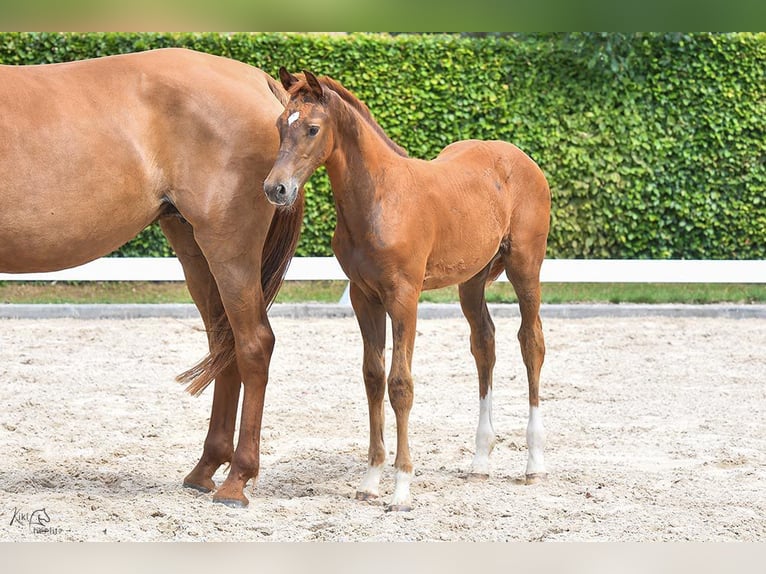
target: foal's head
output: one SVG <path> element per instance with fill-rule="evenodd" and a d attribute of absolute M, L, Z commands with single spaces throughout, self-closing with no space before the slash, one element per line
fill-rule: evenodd
<path fill-rule="evenodd" d="M 279 71 L 280 80 L 290 97 L 284 111 L 276 121 L 280 136 L 280 149 L 275 163 L 264 183 L 264 190 L 270 202 L 282 206 L 289 206 L 294 202 L 299 190 L 314 172 L 329 156 L 333 148 L 333 135 L 329 125 L 327 108 L 326 107 L 328 96 L 315 76 L 305 71 L 302 78 L 290 74 L 283 66 Z"/>

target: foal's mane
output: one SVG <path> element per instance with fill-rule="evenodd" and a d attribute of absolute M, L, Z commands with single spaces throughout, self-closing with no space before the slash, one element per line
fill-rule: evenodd
<path fill-rule="evenodd" d="M 405 149 L 392 140 L 375 120 L 366 104 L 360 100 L 351 92 L 337 81 L 327 76 L 323 76 L 318 79 L 322 86 L 336 93 L 342 100 L 359 113 L 361 117 L 365 120 L 392 150 L 402 157 L 407 157 L 408 153 Z"/>

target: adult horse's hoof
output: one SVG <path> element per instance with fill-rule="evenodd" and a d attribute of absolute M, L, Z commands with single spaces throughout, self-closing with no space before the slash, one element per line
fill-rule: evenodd
<path fill-rule="evenodd" d="M 409 512 L 413 509 L 411 504 L 390 504 L 385 506 L 385 512 Z"/>
<path fill-rule="evenodd" d="M 548 473 L 534 473 L 532 474 L 527 474 L 525 477 L 525 485 L 531 485 L 539 483 L 546 482 L 548 478 Z"/>
<path fill-rule="evenodd" d="M 248 498 L 244 495 L 244 489 L 247 483 L 247 480 L 242 481 L 233 479 L 230 473 L 227 479 L 221 485 L 213 496 L 213 502 L 223 504 L 232 508 L 244 508 L 248 506 L 249 502 Z"/>
<path fill-rule="evenodd" d="M 186 476 L 183 482 L 184 487 L 196 490 L 203 493 L 208 493 L 214 491 L 216 487 L 215 483 L 212 479 L 203 477 L 195 477 L 193 472 Z"/>
<path fill-rule="evenodd" d="M 240 509 L 247 508 L 249 502 L 247 498 L 243 496 L 243 499 L 219 498 L 214 497 L 213 502 L 218 504 L 222 504 L 231 508 L 236 508 Z"/>
<path fill-rule="evenodd" d="M 206 494 L 211 492 L 215 489 L 215 485 L 213 484 L 212 488 L 194 483 L 185 481 L 183 483 L 183 487 L 195 490 L 201 493 L 205 493 Z"/>

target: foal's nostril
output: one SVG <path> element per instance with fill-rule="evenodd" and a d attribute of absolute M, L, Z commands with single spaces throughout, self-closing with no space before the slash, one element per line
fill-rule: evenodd
<path fill-rule="evenodd" d="M 276 192 L 277 194 L 282 196 L 285 195 L 287 190 L 283 184 L 278 184 L 276 188 Z"/>

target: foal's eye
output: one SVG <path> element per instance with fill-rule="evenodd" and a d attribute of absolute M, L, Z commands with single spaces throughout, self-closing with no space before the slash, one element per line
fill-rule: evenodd
<path fill-rule="evenodd" d="M 309 126 L 308 134 L 311 136 L 316 136 L 319 131 L 319 126 L 314 125 L 310 125 L 312 126 Z"/>

